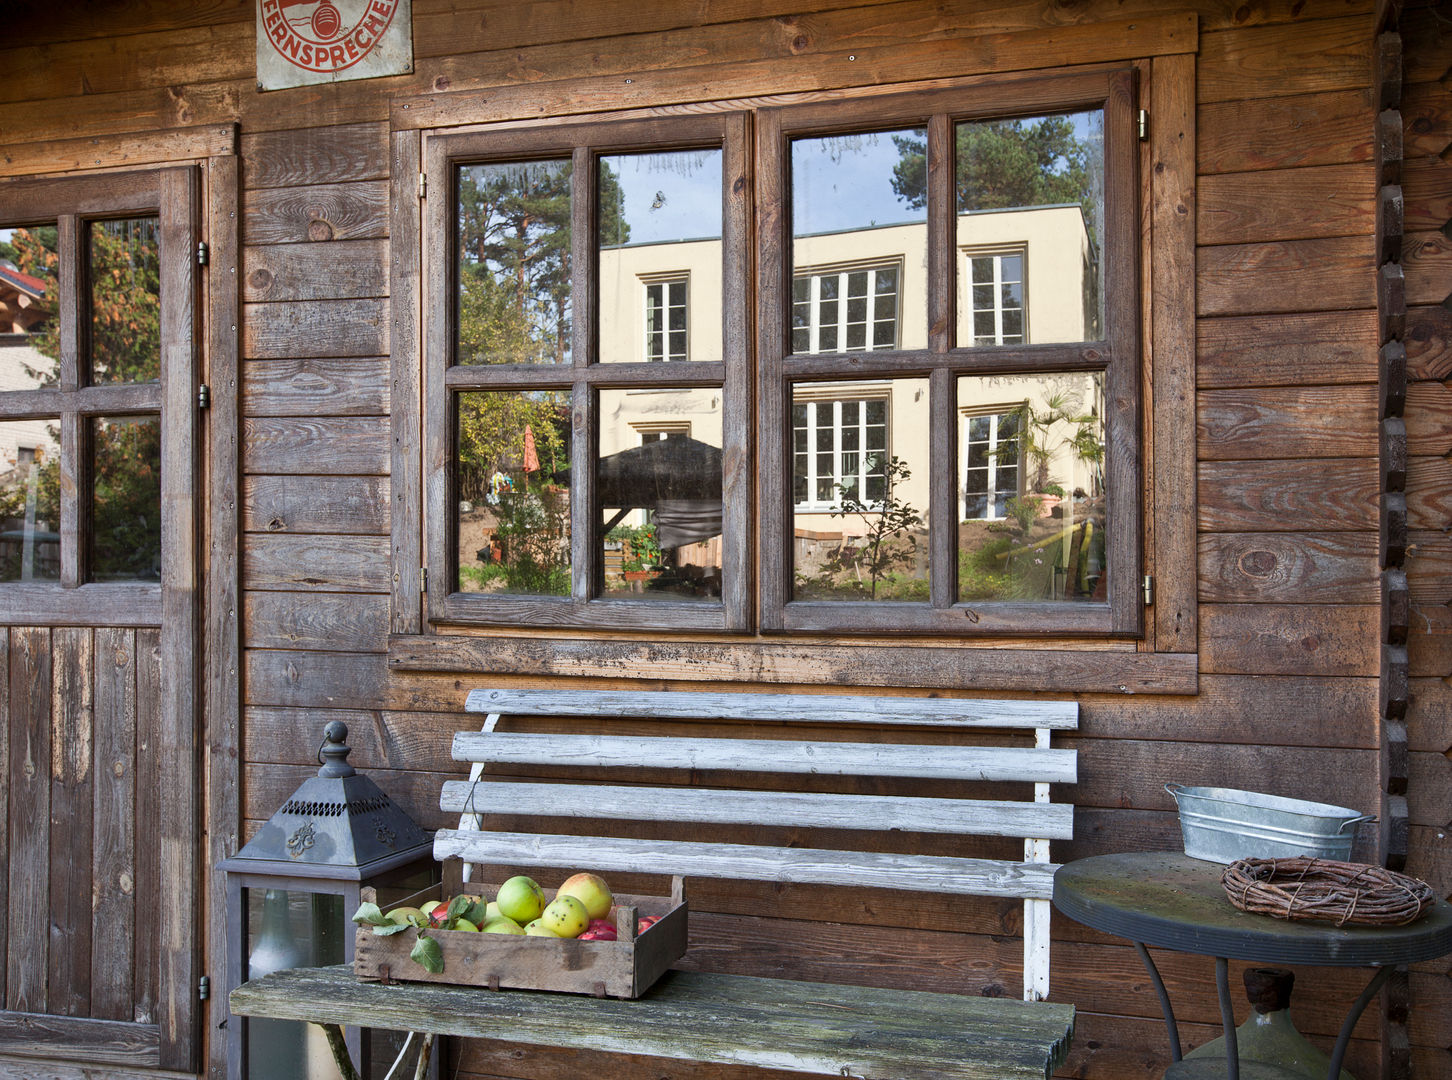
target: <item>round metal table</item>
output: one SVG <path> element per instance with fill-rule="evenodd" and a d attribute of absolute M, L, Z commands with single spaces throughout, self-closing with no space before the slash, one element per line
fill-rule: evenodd
<path fill-rule="evenodd" d="M 1169 1034 L 1173 1062 L 1183 1059 L 1178 1031 L 1166 988 L 1147 949 L 1153 947 L 1214 957 L 1227 1056 L 1224 1075 L 1230 1080 L 1275 1076 L 1275 1072 L 1249 1067 L 1242 1074 L 1235 1038 L 1236 1027 L 1229 989 L 1228 961 L 1232 959 L 1266 964 L 1367 967 L 1378 969 L 1343 1023 L 1331 1059 L 1328 1080 L 1337 1080 L 1353 1027 L 1395 966 L 1433 959 L 1452 952 L 1452 905 L 1440 900 L 1418 921 L 1401 927 L 1341 926 L 1323 922 L 1289 921 L 1241 911 L 1228 900 L 1220 883 L 1222 865 L 1192 859 L 1179 852 L 1144 852 L 1095 856 L 1065 864 L 1055 873 L 1053 906 L 1082 924 L 1133 942 L 1153 982 Z M 1165 1078 L 1201 1076 L 1203 1064 L 1186 1062 L 1184 1067 L 1172 1065 Z"/>

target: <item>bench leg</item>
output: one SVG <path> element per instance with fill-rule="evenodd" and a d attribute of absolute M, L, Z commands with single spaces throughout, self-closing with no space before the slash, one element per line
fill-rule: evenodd
<path fill-rule="evenodd" d="M 340 1025 L 320 1022 L 318 1025 L 324 1033 L 335 1061 L 343 1080 L 362 1080 L 353 1064 Z"/>

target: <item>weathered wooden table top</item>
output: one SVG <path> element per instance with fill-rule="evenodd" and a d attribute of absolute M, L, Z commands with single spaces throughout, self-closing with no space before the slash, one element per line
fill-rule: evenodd
<path fill-rule="evenodd" d="M 349 965 L 280 971 L 245 983 L 229 996 L 233 1014 L 427 1032 L 555 1047 L 612 1051 L 725 1064 L 743 1064 L 834 1076 L 935 1080 L 1041 1080 L 1051 1074 L 1066 1053 L 1075 1023 L 1072 1005 L 675 971 L 670 971 L 640 999 L 626 1000 L 532 991 L 491 991 L 459 986 L 366 983 L 357 979 Z"/>

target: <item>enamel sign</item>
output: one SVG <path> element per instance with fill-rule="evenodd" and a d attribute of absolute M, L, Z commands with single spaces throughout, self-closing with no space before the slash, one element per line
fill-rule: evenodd
<path fill-rule="evenodd" d="M 257 0 L 257 74 L 259 90 L 266 90 L 412 72 L 411 0 Z"/>

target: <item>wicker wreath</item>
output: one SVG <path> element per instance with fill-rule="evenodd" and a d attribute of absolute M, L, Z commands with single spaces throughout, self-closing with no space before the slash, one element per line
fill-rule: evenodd
<path fill-rule="evenodd" d="M 1402 925 L 1415 921 L 1436 901 L 1435 893 L 1425 881 L 1368 864 L 1333 861 L 1304 856 L 1275 859 L 1243 859 L 1231 864 L 1222 874 L 1222 884 L 1232 904 L 1244 911 L 1285 919 L 1326 921 L 1341 925 Z"/>

